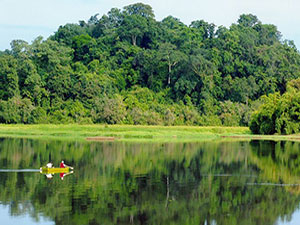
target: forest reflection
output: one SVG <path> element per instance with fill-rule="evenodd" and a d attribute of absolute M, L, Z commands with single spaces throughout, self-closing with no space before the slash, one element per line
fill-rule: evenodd
<path fill-rule="evenodd" d="M 97 143 L 54 141 L 2 138 L 0 142 L 0 169 L 37 169 L 51 160 L 57 167 L 61 160 L 65 160 L 66 164 L 74 166 L 74 173 L 62 180 L 57 176 L 50 180 L 38 173 L 4 173 L 0 171 L 0 204 L 9 206 L 12 216 L 17 215 L 28 214 L 37 220 L 41 215 L 59 224 L 204 224 L 265 224 L 275 224 L 280 220 L 289 220 L 294 211 L 299 207 L 300 199 L 300 190 L 298 178 L 300 171 L 299 143 L 295 142 L 253 141 L 229 141 L 190 143 L 129 143 L 115 142 Z"/>

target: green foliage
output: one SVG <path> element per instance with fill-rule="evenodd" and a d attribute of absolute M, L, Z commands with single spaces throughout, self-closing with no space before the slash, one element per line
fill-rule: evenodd
<path fill-rule="evenodd" d="M 133 15 L 138 15 L 147 18 L 154 18 L 154 14 L 151 6 L 141 3 L 134 3 L 136 4 L 129 5 L 124 7 L 124 10 L 126 14 Z"/>
<path fill-rule="evenodd" d="M 72 39 L 72 47 L 74 50 L 74 60 L 76 61 L 80 61 L 86 64 L 90 62 L 91 61 L 91 57 L 93 57 L 93 48 L 95 48 L 96 44 L 96 43 L 95 39 L 94 39 L 87 34 L 81 34 L 83 35 L 74 36 Z"/>
<path fill-rule="evenodd" d="M 106 96 L 104 96 L 101 98 L 96 98 L 95 100 L 94 107 L 91 113 L 92 113 L 92 117 L 94 122 L 99 123 L 103 123 L 114 124 L 121 123 L 123 122 L 126 115 L 126 110 L 124 105 L 122 96 L 121 96 L 117 94 L 115 95 L 110 97 Z"/>
<path fill-rule="evenodd" d="M 17 61 L 13 56 L 5 55 L 1 57 L 0 58 L 0 99 L 6 100 L 15 96 L 19 94 L 19 84 L 18 86 L 19 78 L 17 72 Z"/>
<path fill-rule="evenodd" d="M 275 94 L 270 94 L 268 97 L 264 96 L 263 99 L 264 104 L 260 108 L 258 111 L 254 112 L 250 125 L 250 128 L 253 133 L 268 134 L 272 134 L 276 133 L 281 134 L 291 134 L 300 132 L 300 94 L 298 86 L 299 79 L 290 81 L 288 84 L 288 91 L 280 96 L 279 93 Z"/>
<path fill-rule="evenodd" d="M 11 98 L 7 101 L 1 100 L 0 109 L 0 122 L 3 123 L 34 123 L 35 118 L 33 117 L 32 112 L 33 112 L 35 108 L 30 100 L 26 98 L 22 99 L 18 96 L 14 96 L 16 97 Z"/>
<path fill-rule="evenodd" d="M 276 93 L 274 94 L 270 94 L 268 97 L 264 96 L 262 97 L 263 99 L 264 104 L 261 106 L 259 110 L 254 112 L 252 116 L 252 118 L 250 122 L 250 128 L 253 133 L 258 134 L 274 134 L 275 132 L 275 115 L 276 107 L 278 103 L 279 99 L 279 95 L 280 94 Z"/>
<path fill-rule="evenodd" d="M 76 36 L 82 35 L 86 33 L 86 30 L 81 26 L 77 24 L 67 24 L 63 26 L 60 26 L 55 34 L 51 37 L 50 37 L 51 39 L 67 45 L 70 46 L 72 45 L 73 39 Z"/>
<path fill-rule="evenodd" d="M 247 114 L 250 110 L 246 105 L 239 103 L 234 103 L 230 101 L 225 101 L 220 104 L 221 113 L 220 116 L 221 121 L 224 126 L 248 126 L 249 119 Z"/>
<path fill-rule="evenodd" d="M 275 25 L 264 24 L 253 14 L 242 14 L 236 23 L 227 28 L 200 20 L 194 21 L 188 26 L 175 17 L 169 16 L 160 21 L 156 21 L 151 6 L 141 3 L 135 3 L 120 9 L 114 8 L 100 18 L 95 13 L 87 22 L 81 21 L 77 24 L 67 24 L 59 27 L 55 34 L 45 40 L 41 37 L 36 38 L 31 45 L 21 40 L 12 40 L 11 49 L 0 53 L 0 99 L 3 103 L 1 122 L 6 123 L 109 123 L 183 125 L 223 125 L 227 126 L 248 125 L 250 114 L 256 110 L 261 96 L 274 94 L 278 92 L 282 94 L 288 90 L 300 86 L 296 83 L 287 83 L 300 77 L 300 55 L 292 41 L 282 41 L 280 34 Z M 275 110 L 274 114 L 261 116 L 256 113 L 252 116 L 256 122 L 251 122 L 254 132 L 283 133 L 297 132 L 297 99 L 286 95 L 281 107 Z M 11 117 L 6 113 L 13 108 L 18 109 Z M 264 122 L 266 127 L 260 127 L 260 122 Z M 15 99 L 19 99 L 22 104 L 17 104 Z M 289 107 L 293 110 L 288 110 L 282 107 Z M 276 120 L 281 112 L 281 118 Z"/>

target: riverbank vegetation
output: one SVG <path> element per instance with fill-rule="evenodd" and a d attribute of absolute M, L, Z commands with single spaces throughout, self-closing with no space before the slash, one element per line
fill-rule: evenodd
<path fill-rule="evenodd" d="M 253 135 L 248 127 L 224 127 L 212 126 L 208 127 L 200 126 L 155 126 L 133 125 L 85 125 L 71 124 L 67 125 L 63 124 L 55 125 L 45 124 L 31 125 L 9 124 L 11 125 L 1 124 L 0 129 L 0 137 L 7 137 L 14 138 L 63 140 L 78 141 L 83 142 L 87 141 L 114 142 L 122 141 L 131 142 L 194 142 L 225 139 L 229 141 L 256 140 L 272 140 L 276 141 L 283 140 L 300 141 L 300 135 Z"/>
<path fill-rule="evenodd" d="M 259 109 L 253 113 L 251 122 L 250 123 L 250 128 L 253 133 L 260 134 L 275 134 L 273 133 L 282 134 L 288 134 L 299 133 L 300 129 L 300 79 L 289 81 L 287 86 L 287 90 L 282 96 L 278 93 L 271 94 L 268 96 L 262 96 L 263 103 Z"/>
<path fill-rule="evenodd" d="M 79 125 L 75 124 L 69 125 L 51 125 L 48 124 L 44 125 L 0 125 L 0 137 L 20 137 L 27 138 L 50 139 L 66 139 L 83 141 L 90 137 L 100 137 L 101 141 L 106 141 L 105 137 L 108 137 L 107 141 L 113 140 L 116 141 L 159 141 L 169 141 L 173 142 L 180 141 L 194 141 L 215 139 L 225 135 L 229 136 L 232 135 L 246 135 L 250 134 L 249 128 L 245 127 L 207 127 L 185 126 L 152 126 L 130 125 Z"/>
<path fill-rule="evenodd" d="M 239 19 L 228 28 L 200 20 L 193 21 L 190 25 L 186 25 L 177 18 L 169 16 L 160 21 L 156 20 L 151 6 L 139 3 L 119 9 L 114 8 L 100 18 L 97 13 L 87 21 L 81 21 L 77 24 L 67 24 L 59 27 L 55 33 L 44 41 L 42 37 L 37 38 L 30 44 L 20 40 L 11 41 L 11 49 L 0 53 L 0 123 L 14 123 L 35 124 L 46 123 L 57 124 L 62 123 L 67 124 L 71 123 L 88 124 L 96 123 L 142 125 L 164 125 L 239 126 L 248 126 L 252 114 L 263 101 L 259 98 L 264 95 L 274 96 L 276 92 L 283 94 L 287 89 L 287 82 L 300 77 L 300 55 L 292 41 L 284 41 L 275 25 L 262 23 L 254 14 L 241 15 Z"/>

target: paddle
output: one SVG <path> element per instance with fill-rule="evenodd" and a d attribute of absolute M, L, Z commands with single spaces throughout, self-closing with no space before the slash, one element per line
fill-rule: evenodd
<path fill-rule="evenodd" d="M 65 164 L 65 167 L 68 167 L 73 170 L 74 168 Z"/>

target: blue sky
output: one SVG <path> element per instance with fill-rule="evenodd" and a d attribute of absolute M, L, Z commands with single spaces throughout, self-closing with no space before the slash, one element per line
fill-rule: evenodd
<path fill-rule="evenodd" d="M 264 23 L 271 24 L 275 24 L 281 32 L 284 39 L 294 40 L 298 49 L 300 49 L 300 15 L 298 11 L 300 8 L 300 1 L 294 0 L 196 0 L 143 0 L 139 1 L 123 0 L 25 0 L 0 0 L 0 50 L 2 50 L 10 48 L 10 42 L 15 39 L 21 39 L 31 43 L 36 37 L 40 35 L 46 38 L 55 32 L 59 26 L 68 23 L 76 23 L 80 20 L 87 20 L 93 15 L 97 13 L 101 16 L 109 11 L 112 7 L 122 8 L 127 5 L 139 2 L 151 5 L 154 11 L 157 20 L 161 20 L 167 16 L 171 15 L 177 17 L 183 22 L 188 25 L 194 20 L 203 19 L 208 22 L 214 23 L 218 26 L 223 25 L 227 27 L 236 22 L 239 16 L 244 13 L 251 13 L 257 16 Z"/>

